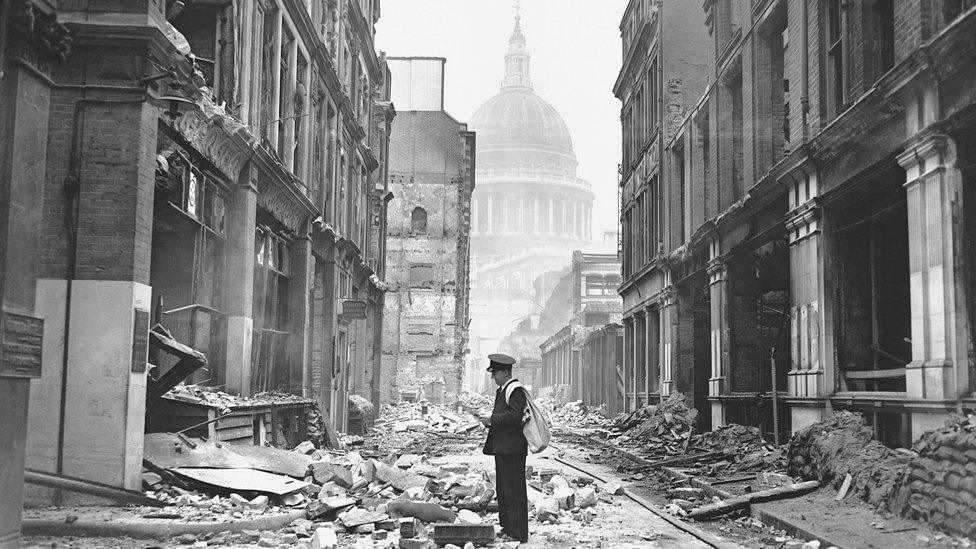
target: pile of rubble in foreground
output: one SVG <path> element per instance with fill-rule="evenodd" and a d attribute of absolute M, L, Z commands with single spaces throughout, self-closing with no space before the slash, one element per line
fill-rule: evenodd
<path fill-rule="evenodd" d="M 154 510 L 152 516 L 198 521 L 233 522 L 298 512 L 302 515 L 283 529 L 208 536 L 181 535 L 177 542 L 200 547 L 248 542 L 263 547 L 289 546 L 321 549 L 329 547 L 412 548 L 496 546 L 497 505 L 493 471 L 475 470 L 464 464 L 434 464 L 423 454 L 390 452 L 367 444 L 353 451 L 319 449 L 307 441 L 292 450 L 223 444 L 178 435 L 158 434 L 146 435 L 147 462 L 156 473 L 144 474 L 145 494 L 168 505 Z M 596 516 L 594 506 L 611 500 L 620 487 L 610 482 L 600 490 L 588 478 L 568 479 L 553 469 L 532 472 L 528 485 L 544 495 L 530 513 L 538 522 L 560 524 L 573 520 L 586 525 Z M 468 415 L 422 402 L 402 403 L 386 410 L 391 414 L 376 424 L 381 438 L 396 434 L 469 433 L 471 438 L 483 438 L 483 428 Z"/>

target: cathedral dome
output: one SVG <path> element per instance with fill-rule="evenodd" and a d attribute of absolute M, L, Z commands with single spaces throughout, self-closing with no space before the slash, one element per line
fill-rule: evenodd
<path fill-rule="evenodd" d="M 492 97 L 480 107 L 470 119 L 470 127 L 476 131 L 479 152 L 508 149 L 533 149 L 563 154 L 575 158 L 571 137 L 565 122 L 556 110 L 548 103 L 529 89 L 523 88 L 504 88 L 501 92 Z"/>

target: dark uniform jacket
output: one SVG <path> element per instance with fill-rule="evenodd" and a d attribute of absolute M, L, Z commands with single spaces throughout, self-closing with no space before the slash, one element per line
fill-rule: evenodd
<path fill-rule="evenodd" d="M 486 442 L 483 449 L 483 453 L 488 455 L 503 454 L 528 454 L 527 442 L 522 432 L 523 416 L 527 403 L 526 394 L 524 388 L 515 388 L 512 392 L 509 402 L 506 403 L 505 394 L 505 386 L 517 380 L 512 379 L 504 386 L 497 389 Z"/>

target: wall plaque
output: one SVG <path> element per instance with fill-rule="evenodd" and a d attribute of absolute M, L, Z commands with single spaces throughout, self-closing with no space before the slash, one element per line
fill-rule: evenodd
<path fill-rule="evenodd" d="M 43 338 L 43 320 L 23 314 L 12 313 L 4 311 L 2 318 L 2 344 L 0 344 L 0 376 L 7 377 L 19 377 L 38 378 L 41 374 L 42 342 Z"/>

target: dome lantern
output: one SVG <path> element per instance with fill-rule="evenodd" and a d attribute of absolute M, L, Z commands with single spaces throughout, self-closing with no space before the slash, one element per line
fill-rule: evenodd
<path fill-rule="evenodd" d="M 529 66 L 530 56 L 527 51 L 525 37 L 522 32 L 520 23 L 521 18 L 518 12 L 522 7 L 516 4 L 515 26 L 509 41 L 509 46 L 505 58 L 505 65 L 506 73 L 502 83 L 501 90 L 519 90 L 532 91 L 532 84 L 529 72 Z"/>

